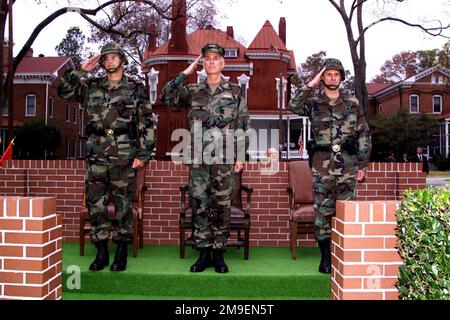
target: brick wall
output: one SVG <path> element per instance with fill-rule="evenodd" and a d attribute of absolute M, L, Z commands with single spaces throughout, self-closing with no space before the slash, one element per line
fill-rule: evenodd
<path fill-rule="evenodd" d="M 84 183 L 85 165 L 83 161 L 20 161 L 6 161 L 4 168 L 0 168 L 0 195 L 55 196 L 57 212 L 62 214 L 63 220 L 64 241 L 77 241 L 78 234 L 79 212 L 82 204 Z M 254 188 L 252 199 L 252 217 L 251 246 L 289 246 L 288 199 L 286 191 L 288 184 L 287 163 L 280 163 L 278 174 L 269 176 L 260 173 L 262 164 L 247 164 L 243 177 L 243 183 Z M 178 244 L 179 187 L 187 183 L 188 172 L 186 166 L 159 161 L 150 163 L 146 177 L 146 184 L 149 188 L 145 197 L 144 220 L 144 230 L 145 243 L 160 244 Z M 382 164 L 374 163 L 370 165 L 366 182 L 359 185 L 357 190 L 358 200 L 400 200 L 402 190 L 409 188 L 416 189 L 425 187 L 425 174 L 421 172 L 421 164 Z M 300 245 L 316 245 L 312 235 L 300 239 Z"/>
<path fill-rule="evenodd" d="M 4 197 L 0 197 L 0 299 L 42 299 L 57 300 L 61 299 L 62 289 L 62 217 L 56 213 L 56 198 Z"/>
<path fill-rule="evenodd" d="M 331 295 L 333 300 L 354 300 L 358 299 L 369 300 L 393 300 L 398 299 L 398 291 L 395 286 L 397 280 L 398 270 L 402 260 L 396 248 L 397 239 L 395 234 L 397 225 L 396 220 L 396 212 L 399 202 L 393 201 L 380 202 L 338 201 L 336 216 L 332 222 L 334 231 L 332 237 L 332 274 Z"/>

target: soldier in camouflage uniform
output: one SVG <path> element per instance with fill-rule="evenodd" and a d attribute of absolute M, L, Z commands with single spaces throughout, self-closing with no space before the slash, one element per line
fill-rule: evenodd
<path fill-rule="evenodd" d="M 86 149 L 87 169 L 86 186 L 86 202 L 91 218 L 92 229 L 91 238 L 97 249 L 96 259 L 90 266 L 90 270 L 98 271 L 109 265 L 108 239 L 112 224 L 118 225 L 113 232 L 113 242 L 117 244 L 117 248 L 114 261 L 110 268 L 113 272 L 126 270 L 127 258 L 127 247 L 133 240 L 133 224 L 131 203 L 136 186 L 136 169 L 144 167 L 151 158 L 155 143 L 152 108 L 144 85 L 141 82 L 124 75 L 124 67 L 128 62 L 124 52 L 118 44 L 110 43 L 103 47 L 100 54 L 96 55 L 83 64 L 80 71 L 70 69 L 65 72 L 58 90 L 59 97 L 81 103 L 86 113 Z M 105 69 L 107 76 L 102 78 L 84 78 L 87 73 L 97 68 L 98 64 Z M 116 214 L 114 222 L 108 217 L 106 204 L 111 196 L 113 200 Z"/>
<path fill-rule="evenodd" d="M 303 85 L 289 104 L 290 110 L 296 114 L 309 117 L 312 127 L 313 145 L 308 149 L 312 162 L 314 206 L 316 211 L 316 236 L 322 255 L 318 271 L 325 273 L 331 273 L 331 255 L 330 251 L 331 225 L 331 218 L 335 213 L 336 200 L 349 200 L 354 199 L 357 180 L 362 181 L 366 174 L 371 148 L 371 139 L 368 126 L 364 112 L 357 99 L 343 94 L 339 89 L 340 84 L 345 78 L 345 71 L 340 61 L 336 59 L 327 59 L 321 72 L 307 85 Z M 317 90 L 321 83 L 323 84 L 323 90 Z"/>
<path fill-rule="evenodd" d="M 238 155 L 247 152 L 248 144 L 248 139 L 243 138 L 243 145 L 233 137 L 232 144 L 228 144 L 224 135 L 233 134 L 234 129 L 244 133 L 249 127 L 249 114 L 245 101 L 241 95 L 240 87 L 229 83 L 222 78 L 222 72 L 224 65 L 224 49 L 216 44 L 208 44 L 202 50 L 202 55 L 175 79 L 167 83 L 163 90 L 161 100 L 172 107 L 187 107 L 189 111 L 189 124 L 191 132 L 191 139 L 189 157 L 189 191 L 190 205 L 193 211 L 193 236 L 200 254 L 199 258 L 195 264 L 191 266 L 191 272 L 201 272 L 214 265 L 216 272 L 223 273 L 228 272 L 228 267 L 225 263 L 223 256 L 227 241 L 230 235 L 229 228 L 231 200 L 234 173 L 242 170 L 246 158 Z M 208 78 L 204 82 L 184 86 L 183 82 L 196 68 L 203 55 L 204 59 L 203 64 Z M 195 136 L 199 134 L 203 137 L 208 136 L 208 132 L 213 136 L 209 145 L 206 138 L 203 142 L 196 143 Z M 215 159 L 211 161 L 205 157 L 207 150 L 216 150 L 219 146 L 219 154 L 215 154 Z M 223 153 L 222 144 L 227 150 Z M 231 147 L 231 157 L 229 152 Z M 213 255 L 211 259 L 211 250 Z"/>

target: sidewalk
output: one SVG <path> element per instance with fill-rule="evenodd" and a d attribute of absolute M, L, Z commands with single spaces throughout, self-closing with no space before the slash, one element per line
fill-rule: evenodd
<path fill-rule="evenodd" d="M 434 171 L 433 173 L 426 177 L 426 184 L 430 186 L 439 186 L 443 185 L 450 184 L 450 172 L 448 171 L 441 172 L 437 171 Z"/>

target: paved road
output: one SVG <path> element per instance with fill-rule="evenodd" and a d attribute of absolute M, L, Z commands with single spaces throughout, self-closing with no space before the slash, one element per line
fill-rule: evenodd
<path fill-rule="evenodd" d="M 426 180 L 427 185 L 431 185 L 436 186 L 450 184 L 450 177 L 427 177 Z"/>

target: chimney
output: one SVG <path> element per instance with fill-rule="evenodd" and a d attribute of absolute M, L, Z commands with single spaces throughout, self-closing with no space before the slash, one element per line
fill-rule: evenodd
<path fill-rule="evenodd" d="M 227 26 L 227 35 L 232 38 L 234 39 L 234 31 L 233 26 Z"/>
<path fill-rule="evenodd" d="M 186 13 L 187 15 L 186 6 L 186 0 L 172 0 L 172 17 L 179 17 L 171 22 L 171 39 L 169 45 L 169 53 L 187 53 L 187 42 L 186 38 L 187 34 L 186 32 L 187 22 Z"/>
<path fill-rule="evenodd" d="M 410 63 L 408 63 L 405 69 L 406 75 L 406 79 L 407 79 L 415 75 L 416 73 L 416 71 L 414 65 Z"/>
<path fill-rule="evenodd" d="M 26 54 L 25 53 L 25 57 L 33 57 L 33 54 L 34 52 L 32 48 L 29 48 Z"/>
<path fill-rule="evenodd" d="M 285 45 L 286 45 L 286 21 L 285 17 L 281 17 L 279 23 L 279 36 Z"/>
<path fill-rule="evenodd" d="M 149 29 L 150 34 L 151 33 L 148 37 L 148 42 L 147 51 L 151 51 L 149 52 L 156 50 L 157 46 L 157 42 L 156 27 L 153 25 L 151 25 Z"/>
<path fill-rule="evenodd" d="M 3 59 L 5 65 L 9 64 L 8 63 L 9 55 L 9 43 L 8 39 L 5 39 L 3 43 L 3 57 L 4 61 Z"/>

